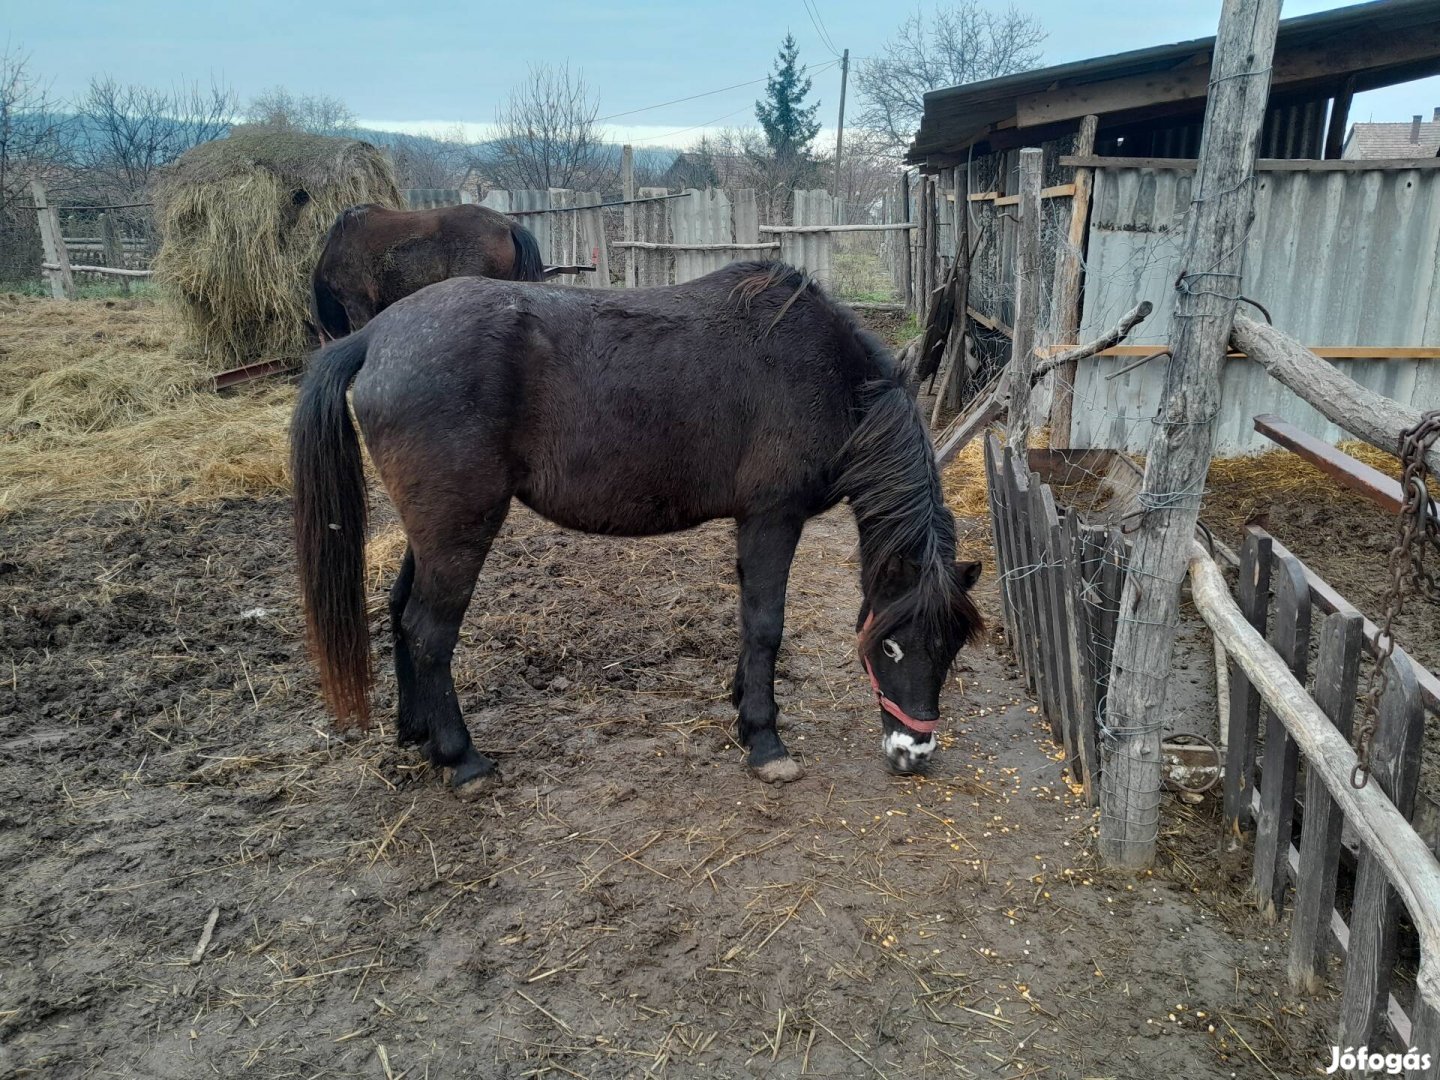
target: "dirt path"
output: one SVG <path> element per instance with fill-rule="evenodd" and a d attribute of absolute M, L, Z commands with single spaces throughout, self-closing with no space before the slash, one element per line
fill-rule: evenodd
<path fill-rule="evenodd" d="M 487 803 L 461 804 L 385 731 L 342 739 L 328 729 L 300 648 L 282 499 L 198 509 L 102 509 L 86 522 L 30 516 L 6 520 L 0 560 L 0 654 L 9 660 L 0 709 L 0 1075 L 487 1077 L 1169 1077 L 1293 1076 L 1329 1061 L 1325 1026 L 1282 988 L 1280 938 L 1247 919 L 1188 839 L 1166 836 L 1170 870 L 1145 882 L 1111 881 L 1091 869 L 1091 812 L 1071 793 L 1011 668 L 990 644 L 963 657 L 945 702 L 951 722 L 929 779 L 896 779 L 882 769 L 878 718 L 853 658 L 854 530 L 843 510 L 811 524 L 796 563 L 779 683 L 784 734 L 808 765 L 807 779 L 780 790 L 750 780 L 729 734 L 735 592 L 729 526 L 652 541 L 614 541 L 564 534 L 522 512 L 505 527 L 462 638 L 458 689 L 478 743 L 501 760 L 506 782 Z M 385 650 L 378 715 L 394 708 Z M 219 916 L 200 963 L 192 963 L 209 913 Z"/>

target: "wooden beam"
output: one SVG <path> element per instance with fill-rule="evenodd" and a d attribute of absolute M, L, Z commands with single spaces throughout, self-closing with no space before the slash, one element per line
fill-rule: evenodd
<path fill-rule="evenodd" d="M 881 232 L 918 229 L 919 225 L 912 223 L 890 223 L 884 224 L 821 225 L 783 226 L 759 226 L 759 232 L 776 234 L 787 233 L 842 233 Z"/>
<path fill-rule="evenodd" d="M 1083 254 L 1088 227 L 1093 178 L 1093 169 L 1078 167 L 1073 172 L 1071 216 L 1065 246 L 1056 258 L 1050 320 L 1054 332 L 1063 340 L 1073 340 L 1078 334 L 1081 315 L 1082 297 Z M 1078 356 L 1063 363 L 1053 386 L 1050 419 L 1050 439 L 1052 447 L 1069 448 L 1073 413 L 1073 392 L 1078 373 Z M 1092 114 L 1083 118 L 1076 136 L 1075 153 L 1081 156 L 1093 154 L 1099 118 Z"/>
<path fill-rule="evenodd" d="M 1013 328 L 976 310 L 972 307 L 967 306 L 966 311 L 970 318 L 989 329 L 1003 334 L 1013 339 L 1014 335 Z"/>
<path fill-rule="evenodd" d="M 1366 160 L 1362 159 L 1329 160 L 1309 159 L 1261 159 L 1256 163 L 1255 172 L 1308 172 L 1408 170 L 1440 168 L 1440 157 L 1420 158 Z M 1192 171 L 1197 167 L 1196 159 L 1184 158 L 1159 158 L 1063 155 L 1058 161 L 1062 166 L 1099 168 L 1129 168 Z"/>
<path fill-rule="evenodd" d="M 1167 102 L 1204 100 L 1210 84 L 1210 65 L 1203 62 L 1203 53 L 1195 55 L 1198 62 L 1161 71 L 1091 83 L 1021 96 L 1017 102 L 1015 122 L 1022 128 L 1081 117 L 1089 113 L 1102 115 Z M 1408 62 L 1433 60 L 1440 52 L 1440 25 L 1424 24 L 1403 35 L 1361 33 L 1303 48 L 1288 48 L 1275 54 L 1269 83 L 1275 88 L 1327 77 L 1339 77 L 1373 68 L 1391 68 Z"/>
<path fill-rule="evenodd" d="M 1040 199 L 1048 199 L 1068 197 L 1073 197 L 1076 190 L 1075 184 L 1071 183 L 1041 189 Z M 1004 196 L 996 195 L 993 201 L 995 206 L 1017 205 L 1020 201 L 1020 195 Z"/>
<path fill-rule="evenodd" d="M 1332 100 L 1324 146 L 1323 157 L 1328 160 L 1341 160 L 1349 114 L 1355 91 L 1356 79 L 1351 74 L 1343 82 Z"/>
<path fill-rule="evenodd" d="M 1010 361 L 1008 430 L 1009 444 L 1022 454 L 1028 446 L 1030 422 L 1031 379 L 1039 313 L 1039 281 L 1042 214 L 1040 194 L 1044 152 L 1037 147 L 1020 150 L 1020 217 L 1014 268 L 1014 329 Z"/>
<path fill-rule="evenodd" d="M 48 205 L 46 192 L 40 180 L 32 180 L 31 187 L 45 261 L 42 265 L 50 282 L 52 297 L 56 299 L 74 299 L 76 294 L 74 280 L 59 221 L 57 211 Z"/>
<path fill-rule="evenodd" d="M 937 465 L 942 468 L 991 423 L 998 419 L 1005 413 L 1006 403 L 999 390 L 993 388 L 973 399 L 970 406 L 942 435 L 936 450 Z"/>
<path fill-rule="evenodd" d="M 1099 852 L 1110 866 L 1138 870 L 1152 865 L 1158 837 L 1162 779 L 1161 732 L 1179 617 L 1180 592 L 1212 455 L 1220 394 L 1220 368 L 1236 308 L 1246 235 L 1252 220 L 1255 186 L 1250 181 L 1269 94 L 1269 77 L 1281 0 L 1224 0 L 1209 79 L 1211 84 L 1186 238 L 1180 254 L 1166 391 L 1155 418 L 1138 506 L 1145 508 L 1137 527 L 1120 607 L 1107 700 L 1106 737 L 1102 748 Z"/>
<path fill-rule="evenodd" d="M 1278 331 L 1242 316 L 1235 316 L 1232 343 L 1265 367 L 1270 375 L 1296 393 L 1337 425 L 1378 448 L 1393 453 L 1398 451 L 1400 433 L 1415 426 L 1422 416 L 1419 411 L 1362 386 Z M 1440 473 L 1440 445 L 1435 445 L 1425 456 L 1431 470 Z"/>
<path fill-rule="evenodd" d="M 1403 490 L 1398 481 L 1272 414 L 1261 414 L 1253 418 L 1255 430 L 1315 466 L 1342 485 L 1364 495 L 1389 513 L 1398 513 L 1403 504 Z"/>

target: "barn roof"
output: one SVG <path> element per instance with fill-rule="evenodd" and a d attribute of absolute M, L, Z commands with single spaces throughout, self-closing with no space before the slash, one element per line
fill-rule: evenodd
<path fill-rule="evenodd" d="M 1073 131 L 1079 118 L 1090 113 L 1122 123 L 1203 111 L 1214 36 L 1079 61 L 926 93 L 922 120 L 906 158 L 912 164 L 946 165 L 944 158 L 986 141 L 1000 146 L 1034 143 Z M 1285 20 L 1280 23 L 1272 76 L 1272 95 L 1333 95 L 1347 79 L 1353 79 L 1353 91 L 1360 92 L 1440 73 L 1440 4 L 1432 0 L 1378 0 Z"/>

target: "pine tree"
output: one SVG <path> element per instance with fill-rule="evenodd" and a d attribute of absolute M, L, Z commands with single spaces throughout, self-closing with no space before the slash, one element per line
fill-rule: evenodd
<path fill-rule="evenodd" d="M 775 74 L 767 78 L 766 100 L 756 101 L 756 115 L 764 131 L 768 144 L 777 159 L 791 159 L 807 155 L 809 145 L 819 132 L 820 124 L 815 118 L 820 102 L 807 106 L 803 103 L 811 88 L 811 80 L 805 76 L 805 67 L 797 67 L 798 48 L 792 35 L 788 34 L 781 46 L 775 65 Z"/>

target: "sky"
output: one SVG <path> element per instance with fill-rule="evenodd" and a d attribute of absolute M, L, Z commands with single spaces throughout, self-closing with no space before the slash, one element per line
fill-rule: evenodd
<path fill-rule="evenodd" d="M 392 130 L 440 132 L 460 126 L 470 137 L 483 137 L 510 89 L 525 79 L 531 63 L 570 64 L 594 88 L 607 136 L 645 146 L 686 146 L 719 127 L 755 124 L 753 108 L 783 35 L 793 32 L 821 103 L 822 143 L 833 139 L 840 73 L 834 49 L 849 49 L 855 64 L 889 38 L 913 7 L 866 0 L 712 0 L 708 3 L 551 0 L 537 6 L 481 0 L 343 0 L 242 0 L 238 4 L 198 0 L 68 0 L 63 4 L 29 4 L 5 0 L 5 44 L 30 56 L 33 70 L 62 98 L 79 94 L 94 73 L 108 73 L 123 82 L 165 85 L 177 81 L 224 81 L 244 99 L 280 84 L 297 94 L 329 94 L 344 100 L 366 126 Z M 1102 4 L 1061 0 L 1014 0 L 1045 26 L 1044 64 L 1052 64 L 1214 34 L 1219 0 L 1107 0 Z M 1440 76 L 1356 96 L 1351 120 L 1402 121 L 1440 108 Z M 1336 0 L 1286 0 L 1284 17 L 1344 6 Z"/>

